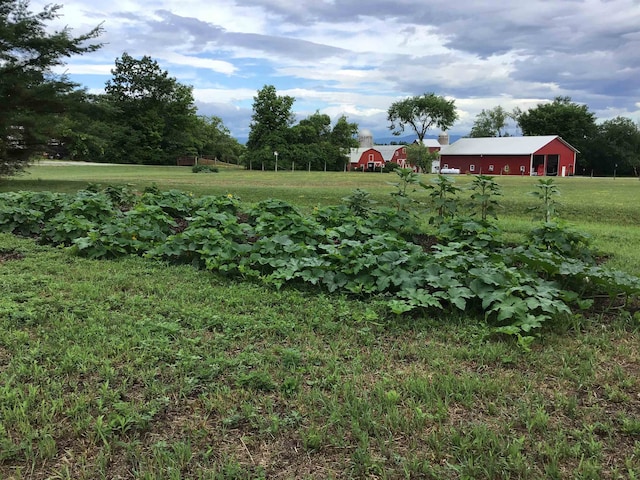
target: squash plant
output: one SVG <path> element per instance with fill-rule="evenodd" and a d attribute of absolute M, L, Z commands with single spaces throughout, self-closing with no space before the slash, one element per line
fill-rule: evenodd
<path fill-rule="evenodd" d="M 565 227 L 547 222 L 532 231 L 527 242 L 520 246 L 506 245 L 497 226 L 489 220 L 495 216 L 499 191 L 491 177 L 479 177 L 475 180 L 473 203 L 480 213 L 479 217 L 457 214 L 459 188 L 447 177 L 439 176 L 429 188 L 435 208 L 431 232 L 422 232 L 418 225 L 418 204 L 408 198 L 414 179 L 401 170 L 396 197 L 404 200 L 394 208 L 368 205 L 365 211 L 361 201 L 368 196 L 359 190 L 342 205 L 315 209 L 311 215 L 305 215 L 286 202 L 274 199 L 247 205 L 231 194 L 198 198 L 179 191 L 160 192 L 155 189 L 133 195 L 114 189 L 106 191 L 82 191 L 75 194 L 34 194 L 23 192 L 0 195 L 0 230 L 37 237 L 43 242 L 70 246 L 75 253 L 95 258 L 110 258 L 132 254 L 174 263 L 187 263 L 200 268 L 267 283 L 276 287 L 309 285 L 322 290 L 380 299 L 387 303 L 390 313 L 400 315 L 458 311 L 492 324 L 497 332 L 516 336 L 521 347 L 528 348 L 537 331 L 545 322 L 590 306 L 589 298 L 600 296 L 629 299 L 640 295 L 640 279 L 596 264 L 584 236 Z M 413 240 L 427 233 L 433 236 L 434 242 L 420 243 Z M 413 211 L 404 208 L 413 204 Z"/>

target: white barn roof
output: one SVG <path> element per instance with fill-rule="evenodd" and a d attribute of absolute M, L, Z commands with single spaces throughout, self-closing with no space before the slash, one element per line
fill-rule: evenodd
<path fill-rule="evenodd" d="M 422 142 L 425 147 L 432 148 L 437 148 L 442 147 L 442 146 L 437 139 L 434 139 L 426 138 L 422 140 Z"/>
<path fill-rule="evenodd" d="M 536 152 L 555 139 L 559 139 L 563 143 L 577 152 L 577 150 L 566 142 L 560 137 L 556 135 L 550 135 L 546 136 L 501 137 L 473 138 L 462 138 L 450 145 L 441 147 L 440 155 L 530 155 Z"/>
<path fill-rule="evenodd" d="M 385 162 L 393 161 L 395 152 L 399 149 L 407 147 L 404 145 L 374 145 L 371 147 L 366 147 L 352 148 L 350 152 L 350 161 L 353 163 L 358 161 L 363 153 L 370 150 L 375 150 L 379 152 L 383 158 Z"/>

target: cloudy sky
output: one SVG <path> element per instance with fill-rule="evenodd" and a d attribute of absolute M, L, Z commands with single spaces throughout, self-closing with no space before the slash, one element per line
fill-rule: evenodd
<path fill-rule="evenodd" d="M 148 55 L 180 82 L 192 86 L 199 113 L 219 116 L 237 138 L 247 137 L 254 95 L 265 85 L 274 85 L 280 95 L 293 95 L 297 121 L 317 111 L 329 114 L 335 120 L 341 114 L 374 132 L 375 138 L 390 137 L 385 113 L 393 101 L 430 91 L 454 100 L 461 118 L 451 130 L 452 135 L 467 135 L 478 112 L 500 105 L 509 110 L 515 107 L 526 109 L 560 95 L 588 105 L 601 121 L 621 114 L 640 122 L 640 0 L 206 0 L 60 0 L 62 17 L 53 25 L 70 27 L 76 36 L 102 23 L 104 47 L 97 52 L 69 60 L 65 70 L 72 79 L 94 91 L 102 91 L 116 60 L 124 51 L 137 58 Z M 30 1 L 31 10 L 38 11 L 51 1 Z"/>

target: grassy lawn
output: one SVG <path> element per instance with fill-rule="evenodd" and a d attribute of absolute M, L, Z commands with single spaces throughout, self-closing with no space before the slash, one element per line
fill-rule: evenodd
<path fill-rule="evenodd" d="M 322 294 L 314 290 L 275 289 L 225 278 L 185 266 L 169 266 L 135 257 L 112 261 L 93 261 L 7 234 L 0 239 L 0 479 L 81 479 L 110 478 L 180 479 L 331 478 L 536 479 L 540 478 L 629 479 L 640 477 L 640 313 L 615 312 L 572 318 L 548 327 L 529 353 L 517 348 L 514 340 L 493 336 L 487 327 L 470 318 L 395 317 L 374 300 Z M 335 203 L 358 187 L 371 192 L 379 203 L 388 201 L 395 175 L 291 172 L 249 172 L 225 168 L 218 174 L 192 174 L 189 168 L 109 166 L 36 166 L 25 176 L 0 183 L 1 191 L 34 190 L 75 191 L 91 183 L 130 183 L 139 188 L 156 183 L 161 189 L 178 188 L 198 195 L 230 192 L 249 201 L 280 197 L 304 208 Z M 609 264 L 640 275 L 640 219 L 638 179 L 559 179 L 563 219 L 593 235 L 597 245 L 611 256 Z M 535 178 L 498 178 L 504 190 L 502 225 L 515 239 L 532 225 L 526 208 L 536 203 L 526 192 L 534 189 Z M 459 185 L 471 180 L 459 176 Z"/>
<path fill-rule="evenodd" d="M 341 198 L 353 192 L 357 187 L 370 192 L 377 201 L 389 202 L 389 193 L 395 189 L 389 184 L 397 181 L 397 175 L 347 172 L 265 171 L 249 171 L 233 167 L 222 167 L 217 174 L 194 174 L 189 167 L 172 167 L 113 165 L 83 165 L 77 166 L 35 165 L 24 175 L 0 182 L 0 191 L 37 190 L 73 192 L 86 187 L 89 183 L 112 184 L 129 184 L 139 189 L 155 184 L 164 190 L 174 188 L 202 195 L 234 193 L 246 201 L 257 201 L 269 198 L 276 198 L 307 207 L 339 203 Z M 599 178 L 568 177 L 556 179 L 562 194 L 561 200 L 563 207 L 560 213 L 565 220 L 604 223 L 616 225 L 640 225 L 640 180 L 632 178 Z M 535 189 L 536 177 L 497 176 L 497 180 L 504 192 L 502 217 L 519 216 L 526 212 L 527 207 L 535 204 L 535 200 L 527 193 Z M 456 183 L 462 186 L 468 185 L 474 177 L 462 175 L 455 177 Z M 415 197 L 420 200 L 426 198 L 425 192 L 416 192 Z M 433 175 L 423 175 L 423 181 L 428 183 Z"/>

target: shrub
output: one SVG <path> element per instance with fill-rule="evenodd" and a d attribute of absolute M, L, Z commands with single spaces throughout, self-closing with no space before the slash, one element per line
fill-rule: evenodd
<path fill-rule="evenodd" d="M 192 172 L 195 173 L 218 173 L 219 171 L 218 167 L 213 166 L 209 165 L 205 165 L 197 164 L 192 167 Z"/>
<path fill-rule="evenodd" d="M 382 171 L 384 172 L 382 173 L 389 173 L 395 171 L 395 170 L 401 168 L 399 167 L 401 166 L 394 162 L 386 162 L 384 166 Z"/>

